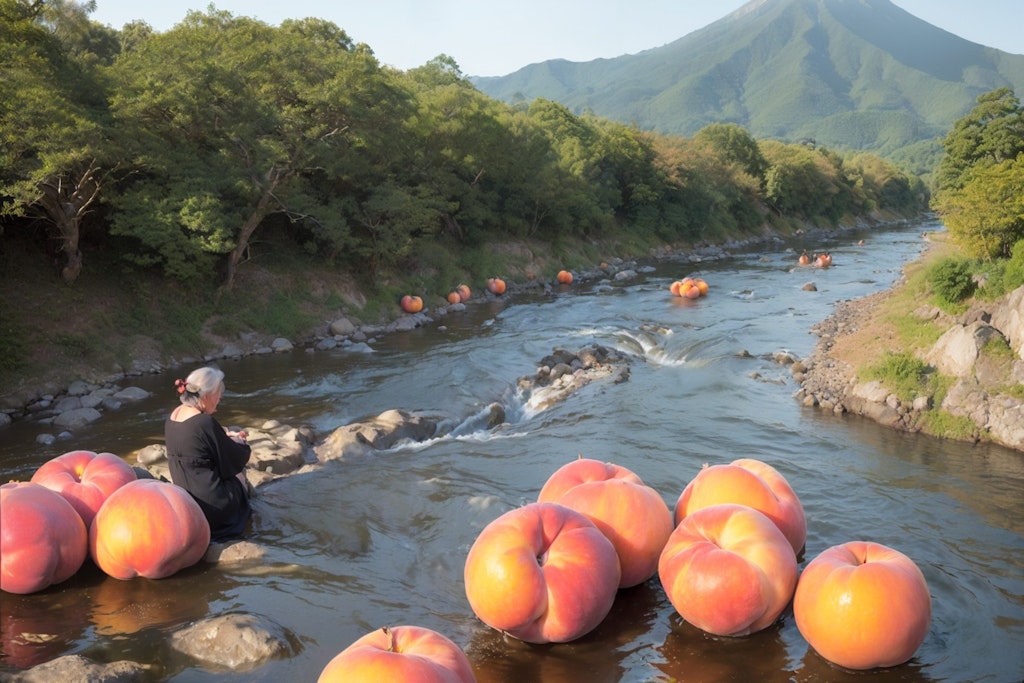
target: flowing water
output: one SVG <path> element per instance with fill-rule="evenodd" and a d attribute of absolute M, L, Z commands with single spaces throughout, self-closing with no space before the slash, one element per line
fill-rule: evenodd
<path fill-rule="evenodd" d="M 373 353 L 305 351 L 224 362 L 228 387 L 219 415 L 223 424 L 258 425 L 268 419 L 313 427 L 317 434 L 393 408 L 442 413 L 455 428 L 446 437 L 340 462 L 260 488 L 251 539 L 268 550 L 260 571 L 200 565 L 163 581 L 117 581 L 89 568 L 62 585 L 29 597 L 0 594 L 1 673 L 74 652 L 102 661 L 129 659 L 154 665 L 153 681 L 314 680 L 331 657 L 364 633 L 384 625 L 415 624 L 441 631 L 465 649 L 481 683 L 641 681 L 864 681 L 829 665 L 807 646 L 787 609 L 778 625 L 738 640 L 709 637 L 681 621 L 656 579 L 619 593 L 611 613 L 595 631 L 572 644 L 534 646 L 505 637 L 476 620 L 465 597 L 461 569 L 479 530 L 505 511 L 533 501 L 550 473 L 578 455 L 624 465 L 661 493 L 670 508 L 701 466 L 752 456 L 781 470 L 804 503 L 809 533 L 801 566 L 829 546 L 852 540 L 873 540 L 913 557 L 928 580 L 934 615 L 925 643 L 907 665 L 871 675 L 874 681 L 982 681 L 1020 683 L 1024 675 L 1024 454 L 993 446 L 949 442 L 887 430 L 867 420 L 805 408 L 792 397 L 798 385 L 770 355 L 782 349 L 804 357 L 815 347 L 810 326 L 829 315 L 835 302 L 886 289 L 923 247 L 921 232 L 941 226 L 919 224 L 822 243 L 780 245 L 695 267 L 663 263 L 632 281 L 580 285 L 473 306 L 443 318 L 442 324 L 387 336 L 372 344 Z M 160 440 L 164 416 L 174 403 L 172 381 L 187 369 L 134 382 L 156 393 L 46 449 L 33 442 L 39 427 L 17 422 L 0 435 L 0 477 L 26 479 L 42 461 L 73 448 L 127 453 Z M 167 634 L 203 616 L 235 612 L 262 614 L 293 634 L 293 653 L 252 672 L 228 673 L 205 669 L 169 648 Z M 596 382 L 542 411 L 521 400 L 515 383 L 556 347 L 575 350 L 596 342 L 628 355 L 631 379 L 622 383 Z M 692 302 L 668 294 L 670 281 L 695 272 L 711 284 L 708 296 Z M 827 270 L 793 268 L 797 251 L 830 249 L 835 264 Z M 489 431 L 482 416 L 493 401 L 506 405 L 507 423 Z"/>

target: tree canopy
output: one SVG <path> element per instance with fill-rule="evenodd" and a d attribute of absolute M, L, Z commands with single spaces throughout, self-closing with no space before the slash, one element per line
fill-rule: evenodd
<path fill-rule="evenodd" d="M 83 266 L 81 235 L 90 236 L 89 247 L 117 252 L 127 269 L 150 269 L 178 281 L 230 284 L 249 258 L 265 255 L 269 239 L 359 277 L 444 268 L 428 256 L 439 249 L 456 254 L 496 240 L 531 239 L 556 244 L 562 239 L 636 235 L 671 243 L 760 230 L 766 220 L 835 222 L 849 215 L 889 208 L 908 216 L 919 209 L 920 183 L 877 157 L 858 155 L 856 161 L 814 146 L 757 140 L 735 124 L 712 124 L 692 138 L 658 135 L 541 100 L 509 106 L 478 91 L 446 54 L 405 73 L 379 64 L 370 46 L 354 43 L 341 27 L 320 19 L 284 21 L 279 27 L 214 9 L 192 13 L 162 34 L 138 22 L 115 31 L 87 19 L 93 4 L 59 0 L 0 0 L 0 202 L 0 225 L 28 231 L 45 224 L 60 245 L 65 277 L 71 282 Z"/>
<path fill-rule="evenodd" d="M 975 108 L 957 122 L 944 141 L 945 155 L 940 163 L 938 178 L 939 185 L 933 200 L 933 207 L 943 219 L 953 238 L 972 257 L 987 259 L 1009 257 L 1015 244 L 1024 238 L 1024 111 L 1018 98 L 1008 88 L 1000 88 L 979 97 Z"/>

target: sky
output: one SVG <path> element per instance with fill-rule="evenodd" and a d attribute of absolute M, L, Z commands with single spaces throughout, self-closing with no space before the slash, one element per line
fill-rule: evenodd
<path fill-rule="evenodd" d="M 354 42 L 368 44 L 380 62 L 402 70 L 418 67 L 442 53 L 451 56 L 467 76 L 504 76 L 532 63 L 555 59 L 578 61 L 617 57 L 665 45 L 721 18 L 745 4 L 746 0 L 218 0 L 212 4 L 237 16 L 249 16 L 274 25 L 288 18 L 319 17 L 340 26 Z M 902 9 L 932 24 L 971 41 L 1017 54 L 1024 54 L 1024 4 L 1019 0 L 892 0 Z M 189 10 L 206 11 L 210 0 L 163 0 L 141 3 L 136 0 L 97 0 L 91 19 L 118 29 L 132 20 L 143 20 L 158 31 L 166 31 L 183 19 Z"/>

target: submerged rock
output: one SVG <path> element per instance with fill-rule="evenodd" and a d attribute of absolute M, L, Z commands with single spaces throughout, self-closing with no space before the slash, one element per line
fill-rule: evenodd
<path fill-rule="evenodd" d="M 56 681 L 64 681 L 70 683 L 81 681 L 92 683 L 130 683 L 141 680 L 145 680 L 149 667 L 140 663 L 128 661 L 120 661 L 108 663 L 95 662 L 81 655 L 74 654 L 56 658 L 4 679 L 13 683 L 52 683 Z"/>
<path fill-rule="evenodd" d="M 205 668 L 217 671 L 240 673 L 251 671 L 272 660 L 292 656 L 298 650 L 295 638 L 282 627 L 268 618 L 252 614 L 228 614 L 208 618 L 173 633 L 170 638 L 170 646 L 200 662 Z"/>

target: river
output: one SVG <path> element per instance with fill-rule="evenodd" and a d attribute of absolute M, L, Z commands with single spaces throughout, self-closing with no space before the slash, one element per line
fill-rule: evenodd
<path fill-rule="evenodd" d="M 580 284 L 467 307 L 433 325 L 373 341 L 371 353 L 306 350 L 223 362 L 228 388 L 218 415 L 223 423 L 257 426 L 267 419 L 312 427 L 320 437 L 341 425 L 394 408 L 440 412 L 462 426 L 449 436 L 320 468 L 260 488 L 251 539 L 267 550 L 266 566 L 257 573 L 203 564 L 161 581 L 110 579 L 89 566 L 65 584 L 31 596 L 0 595 L 0 674 L 73 652 L 101 661 L 129 659 L 153 665 L 153 681 L 314 680 L 326 662 L 356 638 L 383 625 L 416 624 L 440 631 L 465 649 L 481 683 L 641 681 L 865 681 L 829 665 L 806 645 L 788 608 L 778 624 L 748 638 L 710 638 L 680 620 L 656 578 L 618 594 L 612 612 L 594 632 L 571 644 L 534 647 L 502 636 L 475 619 L 465 596 L 461 569 L 479 530 L 502 513 L 534 500 L 548 475 L 578 455 L 628 466 L 672 506 L 701 466 L 750 456 L 781 471 L 803 501 L 809 536 L 800 567 L 827 547 L 852 540 L 871 540 L 894 547 L 914 559 L 928 580 L 934 616 L 925 642 L 908 664 L 871 675 L 871 681 L 1021 682 L 1024 672 L 1024 454 L 995 446 L 964 444 L 891 431 L 861 418 L 806 408 L 792 397 L 798 386 L 771 354 L 783 350 L 806 357 L 817 343 L 810 326 L 829 315 L 835 303 L 889 288 L 925 245 L 921 233 L 941 226 L 922 223 L 845 235 L 828 242 L 778 244 L 693 267 L 663 261 L 631 281 Z M 154 392 L 153 397 L 110 414 L 50 448 L 33 442 L 39 427 L 17 422 L 0 435 L 0 477 L 25 479 L 47 458 L 77 448 L 126 454 L 161 439 L 163 418 L 175 402 L 172 383 L 189 368 L 131 382 Z M 292 637 L 293 653 L 246 674 L 209 671 L 170 649 L 167 634 L 209 614 L 253 612 L 279 623 Z M 516 379 L 534 373 L 539 360 L 559 346 L 575 350 L 594 342 L 617 349 L 629 356 L 630 379 L 621 383 L 595 382 L 547 410 L 532 410 L 516 393 Z M 668 284 L 686 274 L 697 274 L 711 285 L 707 297 L 692 301 L 671 297 Z M 831 251 L 835 262 L 829 269 L 794 268 L 802 248 Z M 507 424 L 487 431 L 477 418 L 496 400 L 506 406 Z M 51 637 L 25 640 L 20 633 L 46 633 Z"/>

